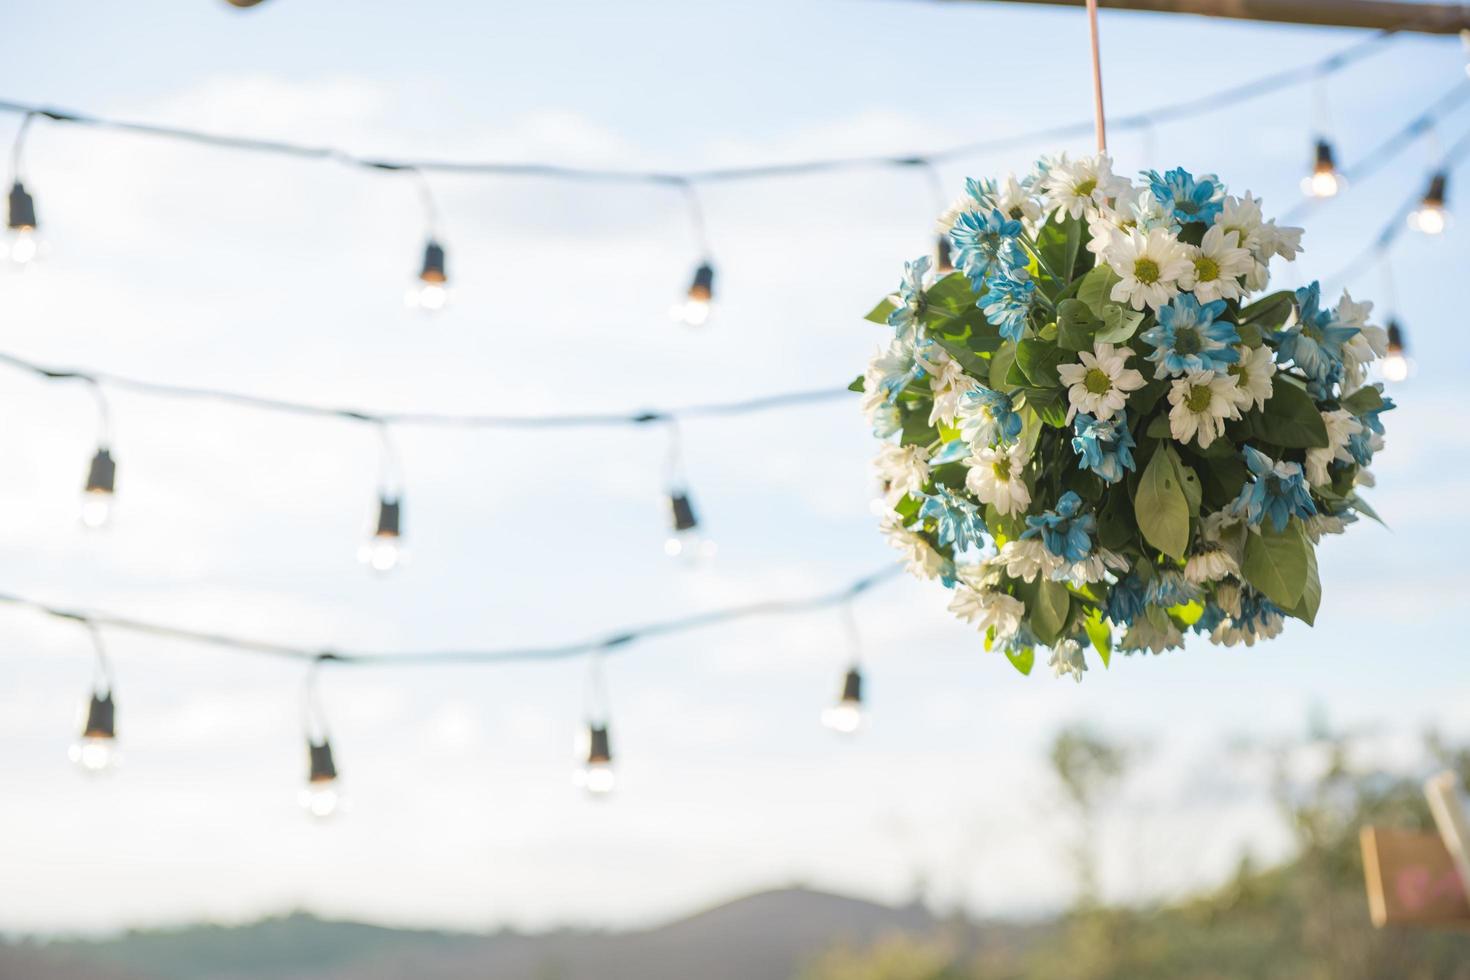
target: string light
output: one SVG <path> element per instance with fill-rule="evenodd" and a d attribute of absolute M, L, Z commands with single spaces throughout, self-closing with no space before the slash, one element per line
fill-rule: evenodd
<path fill-rule="evenodd" d="M 842 605 L 843 618 L 850 642 L 851 664 L 844 675 L 839 697 L 836 702 L 822 712 L 822 722 L 827 728 L 844 735 L 851 735 L 860 730 L 866 724 L 866 712 L 863 701 L 863 680 L 859 666 L 860 652 L 860 638 L 850 600 Z"/>
<path fill-rule="evenodd" d="M 376 514 L 371 533 L 358 549 L 358 560 L 380 573 L 387 573 L 398 565 L 403 555 L 402 533 L 401 465 L 387 425 L 381 423 L 378 427 L 380 438 L 382 468 Z"/>
<path fill-rule="evenodd" d="M 1336 196 L 1346 185 L 1344 180 L 1337 170 L 1332 146 L 1326 139 L 1319 139 L 1315 146 L 1315 158 L 1311 174 L 1302 181 L 1303 192 L 1312 197 L 1325 198 Z"/>
<path fill-rule="evenodd" d="M 579 753 L 581 757 L 580 764 L 574 773 L 574 784 L 593 797 L 606 797 L 616 786 L 616 777 L 613 765 L 608 717 L 610 712 L 607 684 L 602 661 L 603 648 L 595 648 L 588 654 L 587 720 Z M 627 642 L 620 637 L 613 644 Z"/>
<path fill-rule="evenodd" d="M 1418 207 L 1408 215 L 1408 226 L 1412 229 L 1428 235 L 1438 235 L 1444 232 L 1448 224 L 1448 215 L 1446 209 L 1447 172 L 1441 171 L 1432 175 L 1428 188 Z"/>
<path fill-rule="evenodd" d="M 1387 353 L 1381 364 L 1381 371 L 1386 381 L 1397 383 L 1405 381 L 1412 372 L 1412 366 L 1407 354 L 1407 347 L 1402 327 L 1397 320 L 1390 320 L 1387 327 Z"/>
<path fill-rule="evenodd" d="M 108 448 L 99 447 L 90 462 L 81 502 L 80 517 L 82 524 L 89 529 L 99 529 L 108 523 L 112 513 L 115 489 L 116 464 Z"/>
<path fill-rule="evenodd" d="M 670 525 L 670 532 L 664 543 L 664 550 L 669 557 L 695 561 L 712 558 L 717 551 L 717 544 L 704 533 L 696 514 L 688 488 L 677 421 L 672 416 L 664 419 L 668 437 L 668 449 L 666 459 L 666 480 Z"/>
<path fill-rule="evenodd" d="M 431 313 L 442 310 L 450 301 L 445 250 L 439 239 L 438 229 L 440 221 L 439 210 L 431 188 L 423 173 L 415 167 L 402 168 L 415 176 L 428 230 L 420 272 L 405 294 L 406 305 Z"/>
<path fill-rule="evenodd" d="M 308 772 L 306 784 L 299 794 L 298 801 L 304 810 L 314 818 L 327 819 L 343 809 L 344 799 L 317 688 L 317 677 L 320 664 L 335 658 L 331 655 L 321 655 L 314 660 L 307 671 L 303 692 L 303 719 L 308 758 Z"/>
<path fill-rule="evenodd" d="M 35 113 L 28 112 L 23 118 L 17 131 L 12 148 L 12 183 L 8 197 L 7 234 L 4 257 L 17 266 L 25 267 L 39 256 L 40 250 L 35 203 L 31 194 L 26 190 L 21 177 L 21 163 L 24 140 Z"/>
<path fill-rule="evenodd" d="M 95 624 L 83 621 L 91 638 L 96 658 L 94 680 L 87 704 L 84 724 L 79 739 L 69 748 L 69 758 L 81 769 L 89 773 L 100 773 L 115 764 L 117 757 L 116 717 L 111 668 L 99 630 Z"/>

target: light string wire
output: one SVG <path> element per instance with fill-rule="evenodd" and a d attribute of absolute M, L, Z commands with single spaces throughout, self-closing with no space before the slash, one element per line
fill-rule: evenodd
<path fill-rule="evenodd" d="M 536 429 L 639 425 L 685 419 L 744 415 L 797 405 L 835 400 L 853 396 L 849 388 L 841 387 L 785 392 L 739 400 L 622 412 L 561 413 L 538 415 L 470 414 L 414 411 L 380 411 L 320 405 L 204 387 L 155 382 L 90 369 L 49 367 L 6 352 L 0 352 L 0 364 L 50 380 L 79 380 L 90 383 L 96 390 L 107 387 L 167 398 L 209 400 L 268 411 L 396 427 L 409 426 L 500 429 Z"/>
<path fill-rule="evenodd" d="M 66 608 L 16 594 L 0 592 L 0 603 L 27 608 L 51 617 L 82 623 L 94 630 L 103 627 L 169 639 L 190 641 L 243 653 L 258 654 L 317 665 L 334 664 L 376 667 L 432 666 L 477 664 L 486 665 L 520 662 L 556 661 L 594 654 L 607 654 L 626 649 L 636 641 L 700 630 L 750 618 L 796 614 L 837 605 L 844 605 L 895 576 L 901 569 L 897 564 L 886 566 L 833 591 L 800 598 L 760 601 L 643 624 L 594 638 L 562 644 L 491 649 L 412 652 L 357 652 L 309 647 L 255 639 L 237 635 L 176 626 L 99 611 Z"/>
<path fill-rule="evenodd" d="M 1424 191 L 1416 186 L 1415 190 L 1393 213 L 1380 232 L 1365 249 L 1333 275 L 1322 280 L 1324 289 L 1330 291 L 1350 283 L 1366 270 L 1380 256 L 1385 253 L 1404 231 L 1408 229 L 1407 217 L 1422 201 Z M 1470 130 L 1467 130 L 1446 152 L 1440 169 L 1448 173 L 1452 173 L 1470 152 Z"/>
<path fill-rule="evenodd" d="M 934 161 L 974 156 L 1030 143 L 1072 138 L 1098 129 L 1098 119 L 1064 124 L 1025 133 L 959 144 L 923 154 L 869 155 L 768 164 L 677 171 L 579 167 L 543 162 L 468 161 L 395 159 L 360 156 L 338 148 L 206 132 L 182 127 L 128 121 L 8 100 L 0 100 L 0 111 L 64 123 L 175 140 L 224 149 L 333 161 L 348 166 L 375 171 L 525 177 L 595 182 L 636 183 L 682 188 L 690 184 L 797 177 L 843 170 L 911 166 L 915 159 Z M 1136 129 L 1179 118 L 1192 118 L 1344 69 L 1400 35 L 1385 30 L 1308 65 L 1287 69 L 1207 95 L 1112 119 L 1114 129 Z"/>

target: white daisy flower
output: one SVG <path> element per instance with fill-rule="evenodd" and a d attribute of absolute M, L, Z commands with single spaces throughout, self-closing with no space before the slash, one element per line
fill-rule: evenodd
<path fill-rule="evenodd" d="M 1367 467 L 1358 469 L 1355 479 L 1355 486 L 1363 486 L 1371 488 L 1376 486 L 1376 477 Z"/>
<path fill-rule="evenodd" d="M 1107 549 L 1099 548 L 1083 560 L 1073 563 L 1067 570 L 1065 579 L 1074 585 L 1092 584 L 1103 580 L 1108 570 L 1119 573 L 1128 571 L 1131 564 L 1126 558 Z"/>
<path fill-rule="evenodd" d="M 1033 226 L 1042 220 L 1042 211 L 1040 202 L 1017 180 L 1013 172 L 996 185 L 993 202 L 994 206 L 1009 218 L 1030 222 Z"/>
<path fill-rule="evenodd" d="M 1183 443 L 1196 438 L 1201 448 L 1205 448 L 1222 435 L 1225 419 L 1239 419 L 1240 414 L 1233 392 L 1235 383 L 1228 374 L 1217 374 L 1213 372 L 1192 372 L 1184 377 L 1171 382 L 1168 399 L 1172 407 L 1169 414 L 1171 434 L 1176 441 Z"/>
<path fill-rule="evenodd" d="M 1237 236 L 1237 245 L 1258 254 L 1260 245 L 1259 233 L 1263 223 L 1261 201 L 1247 192 L 1241 199 L 1230 195 L 1224 198 L 1221 211 L 1215 218 L 1214 226 L 1225 232 L 1234 232 Z"/>
<path fill-rule="evenodd" d="M 1068 386 L 1069 419 L 1079 411 L 1090 414 L 1100 420 L 1109 419 L 1124 408 L 1129 393 L 1143 386 L 1144 380 L 1140 372 L 1125 366 L 1134 351 L 1127 346 L 1116 348 L 1107 343 L 1096 343 L 1093 352 L 1079 352 L 1080 363 L 1059 365 L 1057 369 L 1062 382 Z"/>
<path fill-rule="evenodd" d="M 913 358 L 913 347 L 895 338 L 886 349 L 879 350 L 870 360 L 864 376 L 864 388 L 861 405 L 870 425 L 876 424 L 876 416 L 879 411 L 889 406 L 889 393 L 882 388 L 884 381 L 904 373 L 910 368 Z"/>
<path fill-rule="evenodd" d="M 1004 568 L 1006 574 L 1011 578 L 1031 582 L 1040 574 L 1048 577 L 1065 562 L 1050 552 L 1039 538 L 1008 540 L 993 562 Z"/>
<path fill-rule="evenodd" d="M 1308 483 L 1315 488 L 1331 484 L 1330 465 L 1333 461 L 1350 463 L 1355 461 L 1347 448 L 1350 437 L 1362 432 L 1362 425 L 1349 411 L 1340 409 L 1320 414 L 1328 434 L 1328 446 L 1307 449 L 1304 467 Z"/>
<path fill-rule="evenodd" d="M 1183 635 L 1170 619 L 1166 628 L 1161 628 L 1146 617 L 1139 617 L 1128 629 L 1120 645 L 1124 652 L 1148 651 L 1156 655 L 1167 650 L 1181 648 L 1183 644 Z"/>
<path fill-rule="evenodd" d="M 1115 236 L 1124 234 L 1135 229 L 1146 231 L 1155 228 L 1169 229 L 1173 227 L 1172 209 L 1166 208 L 1150 189 L 1145 188 L 1130 199 L 1120 198 L 1116 207 L 1108 206 L 1099 208 L 1097 214 L 1089 222 L 1089 241 L 1086 246 L 1088 250 L 1101 257 Z"/>
<path fill-rule="evenodd" d="M 1258 618 L 1254 629 L 1240 629 L 1231 618 L 1222 621 L 1211 634 L 1211 642 L 1229 647 L 1241 644 L 1251 648 L 1257 640 L 1271 639 L 1278 635 L 1284 627 L 1284 618 L 1274 613 L 1263 613 Z"/>
<path fill-rule="evenodd" d="M 994 505 L 998 511 L 1008 516 L 1025 512 L 1030 503 L 1030 492 L 1022 473 L 1030 458 L 1024 446 L 1018 443 L 981 448 L 965 461 L 969 468 L 966 478 L 966 488 L 981 502 Z"/>
<path fill-rule="evenodd" d="M 1075 641 L 1068 639 L 1060 642 L 1053 648 L 1048 663 L 1057 679 L 1070 675 L 1079 684 L 1082 680 L 1087 667 L 1080 645 Z"/>
<path fill-rule="evenodd" d="M 1252 271 L 1254 264 L 1250 251 L 1238 246 L 1237 232 L 1224 230 L 1216 224 L 1206 231 L 1199 247 L 1188 246 L 1192 266 L 1179 280 L 1180 286 L 1193 292 L 1198 301 L 1205 303 L 1221 299 L 1238 299 L 1244 293 L 1239 279 Z"/>
<path fill-rule="evenodd" d="M 1002 592 L 991 590 L 981 590 L 959 585 L 954 590 L 954 598 L 947 608 L 959 618 L 974 625 L 982 633 L 994 628 L 996 640 L 1008 639 L 1018 631 L 1025 612 L 1024 602 Z"/>
<path fill-rule="evenodd" d="M 929 424 L 934 426 L 940 423 L 951 428 L 955 426 L 956 413 L 961 400 L 965 394 L 976 387 L 977 382 L 966 374 L 959 362 L 936 345 L 926 350 L 920 361 L 930 379 L 930 387 L 933 398 Z"/>
<path fill-rule="evenodd" d="M 1085 213 L 1106 205 L 1129 187 L 1127 180 L 1112 174 L 1110 158 L 1104 155 L 1085 157 L 1070 162 L 1064 154 L 1051 163 L 1041 183 L 1047 213 L 1055 212 L 1059 221 L 1064 217 L 1080 218 Z"/>
<path fill-rule="evenodd" d="M 1277 370 L 1272 351 L 1264 345 L 1254 348 L 1241 345 L 1236 347 L 1239 357 L 1235 364 L 1229 365 L 1228 372 L 1235 385 L 1232 394 L 1238 408 L 1243 412 L 1253 407 L 1263 409 L 1266 401 L 1271 397 L 1273 389 L 1272 379 Z"/>
<path fill-rule="evenodd" d="M 886 514 L 880 525 L 890 544 L 902 553 L 908 572 L 924 580 L 937 578 L 945 571 L 946 563 L 944 557 L 937 552 L 919 535 L 903 527 L 897 514 Z"/>
<path fill-rule="evenodd" d="M 1257 231 L 1259 255 L 1264 260 L 1277 256 L 1292 262 L 1302 252 L 1301 239 L 1304 232 L 1304 228 L 1292 226 L 1277 226 L 1274 218 L 1263 224 Z"/>
<path fill-rule="evenodd" d="M 1304 529 L 1313 544 L 1318 544 L 1323 536 L 1345 533 L 1346 524 L 1340 516 L 1329 515 L 1320 511 L 1303 521 Z"/>
<path fill-rule="evenodd" d="M 1230 616 L 1239 616 L 1241 612 L 1241 606 L 1242 590 L 1239 582 L 1233 578 L 1219 583 L 1216 587 L 1214 598 L 1215 603 Z"/>
<path fill-rule="evenodd" d="M 1122 280 L 1112 288 L 1110 297 L 1113 302 L 1127 302 L 1136 310 L 1141 310 L 1147 305 L 1157 310 L 1179 292 L 1178 281 L 1193 268 L 1187 247 L 1164 229 L 1154 228 L 1145 234 L 1136 229 L 1115 235 L 1104 253 L 1104 258 Z"/>
<path fill-rule="evenodd" d="M 1347 395 L 1361 386 L 1366 379 L 1366 368 L 1373 360 L 1386 356 L 1388 338 L 1386 328 L 1368 322 L 1374 304 L 1370 301 L 1360 303 L 1353 301 L 1346 289 L 1336 309 L 1336 318 L 1347 326 L 1357 327 L 1359 331 L 1343 347 L 1344 376 L 1343 383 L 1343 394 Z"/>
<path fill-rule="evenodd" d="M 1239 566 L 1231 554 L 1218 544 L 1211 543 L 1190 556 L 1186 562 L 1184 573 L 1185 579 L 1197 586 L 1220 579 L 1228 575 L 1239 575 Z"/>
<path fill-rule="evenodd" d="M 890 507 L 908 494 L 919 494 L 930 477 L 930 468 L 928 464 L 928 454 L 925 448 L 917 445 L 903 446 L 886 442 L 880 448 L 873 465 L 880 484 L 887 487 L 887 501 Z"/>

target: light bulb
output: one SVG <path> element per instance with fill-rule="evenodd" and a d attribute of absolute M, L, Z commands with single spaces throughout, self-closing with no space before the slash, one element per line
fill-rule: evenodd
<path fill-rule="evenodd" d="M 401 504 L 400 500 L 383 497 L 379 500 L 378 517 L 373 534 L 359 547 L 358 560 L 378 572 L 386 573 L 394 568 L 400 562 L 403 552 L 401 537 Z"/>
<path fill-rule="evenodd" d="M 608 727 L 604 725 L 589 725 L 585 733 L 587 753 L 585 761 L 574 774 L 574 783 L 591 795 L 597 797 L 608 795 L 614 789 L 616 780 L 613 768 Z"/>
<path fill-rule="evenodd" d="M 319 819 L 325 819 L 342 809 L 344 801 L 329 741 L 324 738 L 319 743 L 308 738 L 308 780 L 298 797 L 300 805 L 312 816 Z"/>
<path fill-rule="evenodd" d="M 426 244 L 421 272 L 406 292 L 405 301 L 408 306 L 431 312 L 441 310 L 448 304 L 449 292 L 444 248 L 431 238 Z"/>
<path fill-rule="evenodd" d="M 9 204 L 7 224 L 8 234 L 6 256 L 12 263 L 23 266 L 34 260 L 39 253 L 39 242 L 37 236 L 37 223 L 33 199 L 18 179 L 9 192 Z"/>
<path fill-rule="evenodd" d="M 1446 192 L 1447 174 L 1441 171 L 1432 177 L 1427 191 L 1418 207 L 1408 215 L 1407 221 L 1410 228 L 1428 235 L 1438 235 L 1444 232 L 1448 224 L 1448 214 L 1446 210 Z"/>
<path fill-rule="evenodd" d="M 95 529 L 104 526 L 110 519 L 114 497 L 116 469 L 116 463 L 106 447 L 98 449 L 90 463 L 82 497 L 80 519 L 85 527 Z"/>
<path fill-rule="evenodd" d="M 688 493 L 682 489 L 669 492 L 671 531 L 664 544 L 665 553 L 670 557 L 695 561 L 713 557 L 718 549 L 716 543 L 702 533 Z"/>
<path fill-rule="evenodd" d="M 866 715 L 862 700 L 862 679 L 858 668 L 852 667 L 845 675 L 841 694 L 837 702 L 822 711 L 822 723 L 830 729 L 842 734 L 853 734 L 865 725 Z"/>
<path fill-rule="evenodd" d="M 951 243 L 947 235 L 940 234 L 936 240 L 935 261 L 935 270 L 937 275 L 942 277 L 955 271 L 952 259 Z"/>
<path fill-rule="evenodd" d="M 86 713 L 86 719 L 80 738 L 69 748 L 69 759 L 85 772 L 97 773 L 108 769 L 116 760 L 115 706 L 110 692 L 103 694 L 95 693 L 91 696 Z"/>
<path fill-rule="evenodd" d="M 1316 145 L 1315 159 L 1312 173 L 1302 181 L 1302 189 L 1307 195 L 1320 198 L 1332 197 L 1339 193 L 1347 185 L 1336 169 L 1332 147 L 1326 140 L 1319 140 Z"/>
<path fill-rule="evenodd" d="M 1395 320 L 1390 320 L 1387 327 L 1387 340 L 1386 355 L 1380 363 L 1380 370 L 1385 380 L 1395 383 L 1405 381 L 1412 372 L 1412 364 L 1407 355 L 1403 327 Z"/>
<path fill-rule="evenodd" d="M 713 296 L 713 285 L 714 271 L 712 265 L 706 262 L 697 268 L 685 301 L 671 308 L 671 316 L 676 320 L 688 326 L 700 326 L 707 322 L 710 315 Z"/>

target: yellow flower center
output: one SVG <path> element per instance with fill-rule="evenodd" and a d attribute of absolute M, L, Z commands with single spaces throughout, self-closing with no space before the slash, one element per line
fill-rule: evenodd
<path fill-rule="evenodd" d="M 1217 280 L 1220 274 L 1219 264 L 1212 258 L 1207 256 L 1200 256 L 1195 260 L 1196 280 L 1206 282 Z"/>
<path fill-rule="evenodd" d="M 1097 187 L 1098 181 L 1094 178 L 1090 178 L 1082 181 L 1077 184 L 1074 189 L 1074 193 L 1078 196 L 1082 197 L 1089 196 L 1094 192 Z"/>
<path fill-rule="evenodd" d="M 1092 367 L 1086 373 L 1083 380 L 1084 387 L 1091 393 L 1095 395 L 1102 395 L 1108 393 L 1113 386 L 1109 375 L 1098 367 Z"/>
<path fill-rule="evenodd" d="M 1203 413 L 1209 409 L 1213 399 L 1212 389 L 1207 385 L 1191 386 L 1186 401 L 1186 407 L 1190 412 L 1198 414 Z"/>
<path fill-rule="evenodd" d="M 1174 350 L 1178 353 L 1184 355 L 1198 354 L 1202 348 L 1202 342 L 1198 330 L 1192 327 L 1182 327 L 1176 329 L 1174 339 Z"/>
<path fill-rule="evenodd" d="M 1011 467 L 1009 455 L 1001 455 L 996 458 L 992 466 L 993 472 L 996 478 L 1003 482 L 1008 482 L 1011 477 Z"/>
<path fill-rule="evenodd" d="M 1134 277 L 1142 284 L 1152 284 L 1157 282 L 1160 276 L 1160 269 L 1158 265 L 1153 259 L 1146 257 L 1140 257 L 1135 262 Z"/>

